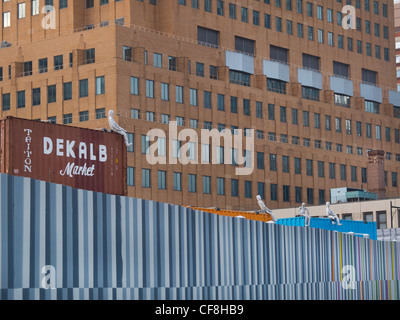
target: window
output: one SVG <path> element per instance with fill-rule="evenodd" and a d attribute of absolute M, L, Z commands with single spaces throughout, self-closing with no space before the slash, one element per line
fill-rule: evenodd
<path fill-rule="evenodd" d="M 346 181 L 346 166 L 342 164 L 340 164 L 340 179 Z"/>
<path fill-rule="evenodd" d="M 72 98 L 72 82 L 68 82 L 63 84 L 63 97 L 64 101 L 67 100 L 71 100 Z"/>
<path fill-rule="evenodd" d="M 282 30 L 282 18 L 278 17 L 276 17 L 276 31 L 281 32 Z"/>
<path fill-rule="evenodd" d="M 297 203 L 301 203 L 302 201 L 302 188 L 297 186 L 295 188 L 295 202 Z"/>
<path fill-rule="evenodd" d="M 292 109 L 292 124 L 297 125 L 298 123 L 298 110 L 293 108 Z"/>
<path fill-rule="evenodd" d="M 308 17 L 312 17 L 313 15 L 313 4 L 311 2 L 307 2 L 307 15 Z"/>
<path fill-rule="evenodd" d="M 317 8 L 317 16 L 318 20 L 323 20 L 323 7 L 318 5 Z"/>
<path fill-rule="evenodd" d="M 335 163 L 329 163 L 329 178 L 331 179 L 335 179 Z"/>
<path fill-rule="evenodd" d="M 321 189 L 318 190 L 319 198 L 319 203 L 320 205 L 325 204 L 325 190 Z"/>
<path fill-rule="evenodd" d="M 244 115 L 248 115 L 249 117 L 250 113 L 250 100 L 248 99 L 243 99 L 243 113 Z"/>
<path fill-rule="evenodd" d="M 314 192 L 313 188 L 307 188 L 307 203 L 309 204 L 313 204 L 314 202 L 313 192 Z"/>
<path fill-rule="evenodd" d="M 182 174 L 178 172 L 174 172 L 173 175 L 173 190 L 177 191 L 181 191 L 182 190 L 181 181 L 181 176 Z"/>
<path fill-rule="evenodd" d="M 226 97 L 222 94 L 217 94 L 217 110 L 223 111 L 225 110 L 224 105 L 224 97 Z"/>
<path fill-rule="evenodd" d="M 88 95 L 88 79 L 81 79 L 83 80 L 79 80 L 79 97 L 87 97 Z"/>
<path fill-rule="evenodd" d="M 313 176 L 313 169 L 312 160 L 308 159 L 306 159 L 306 172 L 307 176 Z"/>
<path fill-rule="evenodd" d="M 64 114 L 63 117 L 63 124 L 71 124 L 72 122 L 72 114 L 70 113 L 68 114 Z"/>
<path fill-rule="evenodd" d="M 325 115 L 325 130 L 330 131 L 331 131 L 331 116 L 329 115 Z"/>
<path fill-rule="evenodd" d="M 373 101 L 365 100 L 365 111 L 370 113 L 379 114 L 380 104 L 377 102 Z"/>
<path fill-rule="evenodd" d="M 245 7 L 241 7 L 241 21 L 247 23 L 248 21 L 248 9 Z"/>
<path fill-rule="evenodd" d="M 221 0 L 217 0 L 217 15 L 224 16 L 224 2 Z"/>
<path fill-rule="evenodd" d="M 181 86 L 176 86 L 176 103 L 183 103 L 183 87 Z"/>
<path fill-rule="evenodd" d="M 17 108 L 24 108 L 25 106 L 25 91 L 17 91 Z"/>
<path fill-rule="evenodd" d="M 197 89 L 190 88 L 190 105 L 195 106 L 197 106 Z"/>
<path fill-rule="evenodd" d="M 340 134 L 341 130 L 341 118 L 336 117 L 335 120 L 335 128 L 336 132 L 339 132 Z"/>
<path fill-rule="evenodd" d="M 194 174 L 188 174 L 188 192 L 196 192 L 196 175 Z"/>
<path fill-rule="evenodd" d="M 203 176 L 203 193 L 206 194 L 211 194 L 211 177 L 209 176 Z"/>
<path fill-rule="evenodd" d="M 252 185 L 251 181 L 249 181 L 245 180 L 244 182 L 244 186 L 245 198 L 252 198 Z"/>
<path fill-rule="evenodd" d="M 258 101 L 256 101 L 256 118 L 263 118 L 263 103 Z"/>
<path fill-rule="evenodd" d="M 392 187 L 397 187 L 397 172 L 392 172 Z"/>
<path fill-rule="evenodd" d="M 31 4 L 32 6 L 32 16 L 40 14 L 39 13 L 39 0 L 32 0 Z"/>
<path fill-rule="evenodd" d="M 282 156 L 282 171 L 285 172 L 289 172 L 289 157 L 287 156 Z"/>
<path fill-rule="evenodd" d="M 96 77 L 96 95 L 104 94 L 105 92 L 105 77 L 103 76 L 99 76 L 101 77 Z"/>
<path fill-rule="evenodd" d="M 272 45 L 270 45 L 270 59 L 285 63 L 288 63 L 288 52 L 289 50 L 285 48 Z"/>
<path fill-rule="evenodd" d="M 346 134 L 350 135 L 352 134 L 351 125 L 351 120 L 347 119 L 345 120 Z"/>
<path fill-rule="evenodd" d="M 293 33 L 292 26 L 292 22 L 291 20 L 287 20 L 286 22 L 287 28 L 286 27 L 287 33 L 288 35 L 292 35 Z"/>
<path fill-rule="evenodd" d="M 297 0 L 296 3 L 297 13 L 302 14 L 302 5 L 303 7 L 302 3 L 302 0 Z"/>
<path fill-rule="evenodd" d="M 376 140 L 381 140 L 381 126 L 379 125 L 377 125 L 375 126 L 376 130 Z"/>
<path fill-rule="evenodd" d="M 267 78 L 267 90 L 270 91 L 279 93 L 284 94 L 286 94 L 286 82 L 284 81 L 279 80 L 270 78 Z"/>
<path fill-rule="evenodd" d="M 18 19 L 25 18 L 25 4 L 24 2 L 22 3 L 18 3 Z"/>
<path fill-rule="evenodd" d="M 158 53 L 153 53 L 153 66 L 158 68 L 162 68 L 162 55 Z"/>
<path fill-rule="evenodd" d="M 318 30 L 318 42 L 320 43 L 324 43 L 324 39 L 323 30 L 319 29 Z"/>
<path fill-rule="evenodd" d="M 63 69 L 63 55 L 57 55 L 59 56 L 54 56 L 54 70 L 58 70 Z"/>
<path fill-rule="evenodd" d="M 209 68 L 209 73 L 210 79 L 218 79 L 218 70 L 216 66 L 210 65 Z"/>
<path fill-rule="evenodd" d="M 90 8 L 94 7 L 94 0 L 86 0 L 86 8 Z"/>
<path fill-rule="evenodd" d="M 303 24 L 299 23 L 297 23 L 297 36 L 301 38 L 303 38 Z"/>
<path fill-rule="evenodd" d="M 204 63 L 196 62 L 196 75 L 199 76 L 204 77 Z"/>
<path fill-rule="evenodd" d="M 377 228 L 380 229 L 386 229 L 387 227 L 387 222 L 386 211 L 378 211 L 376 212 L 377 216 Z"/>
<path fill-rule="evenodd" d="M 235 36 L 235 50 L 253 55 L 255 52 L 255 41 L 253 40 L 237 36 Z"/>
<path fill-rule="evenodd" d="M 51 85 L 47 87 L 47 103 L 51 103 L 56 102 L 56 85 Z"/>
<path fill-rule="evenodd" d="M 367 168 L 361 168 L 361 175 L 362 183 L 367 183 Z"/>
<path fill-rule="evenodd" d="M 250 74 L 244 72 L 232 70 L 229 70 L 229 75 L 231 84 L 232 83 L 237 84 L 250 87 Z"/>
<path fill-rule="evenodd" d="M 314 128 L 320 129 L 320 114 L 318 113 L 314 113 Z"/>
<path fill-rule="evenodd" d="M 272 104 L 268 104 L 268 120 L 275 120 L 275 111 L 274 113 L 275 108 L 273 107 L 276 107 Z"/>
<path fill-rule="evenodd" d="M 277 201 L 278 199 L 277 188 L 277 184 L 272 184 L 271 182 L 270 187 L 270 197 L 271 201 Z"/>
<path fill-rule="evenodd" d="M 217 177 L 217 195 L 225 195 L 225 178 L 223 178 Z"/>
<path fill-rule="evenodd" d="M 4 28 L 9 27 L 10 27 L 10 12 L 4 12 L 3 15 L 3 26 Z"/>
<path fill-rule="evenodd" d="M 260 25 L 259 12 L 260 11 L 253 10 L 253 24 L 258 26 Z"/>
<path fill-rule="evenodd" d="M 283 201 L 286 202 L 290 202 L 290 189 L 289 185 L 283 185 Z"/>
<path fill-rule="evenodd" d="M 355 166 L 351 166 L 351 181 L 356 182 L 357 180 L 357 167 Z"/>
<path fill-rule="evenodd" d="M 336 105 L 349 108 L 351 107 L 351 97 L 349 96 L 335 93 L 334 96 L 334 101 L 335 105 Z"/>
<path fill-rule="evenodd" d="M 41 95 L 40 97 L 41 89 L 39 88 L 35 88 L 33 89 L 32 90 L 32 106 L 39 105 L 41 104 Z"/>
<path fill-rule="evenodd" d="M 232 3 L 229 3 L 229 15 L 230 19 L 236 19 L 236 5 Z"/>
<path fill-rule="evenodd" d="M 59 7 L 60 9 L 67 8 L 68 6 L 68 0 L 59 0 Z"/>
<path fill-rule="evenodd" d="M 328 45 L 330 46 L 334 46 L 333 39 L 333 34 L 332 32 L 328 32 Z"/>
<path fill-rule="evenodd" d="M 141 135 L 141 153 L 143 154 L 147 154 L 149 153 L 150 141 L 149 136 L 145 135 Z"/>
<path fill-rule="evenodd" d="M 303 67 L 319 71 L 319 65 L 320 57 L 315 56 L 303 53 Z"/>
<path fill-rule="evenodd" d="M 314 32 L 313 32 L 314 30 L 312 26 L 308 26 L 308 40 L 309 40 L 313 41 L 314 39 Z"/>
<path fill-rule="evenodd" d="M 145 188 L 150 188 L 151 186 L 151 171 L 150 169 L 142 168 L 142 187 Z"/>
<path fill-rule="evenodd" d="M 166 101 L 170 100 L 169 99 L 169 84 L 165 83 L 161 83 L 161 100 Z"/>
<path fill-rule="evenodd" d="M 261 182 L 257 182 L 257 195 L 260 195 L 261 197 L 261 199 L 265 199 L 265 183 Z"/>
<path fill-rule="evenodd" d="M 5 111 L 10 110 L 10 93 L 4 93 L 6 94 L 2 94 L 2 110 Z"/>
<path fill-rule="evenodd" d="M 100 0 L 100 5 L 108 4 L 109 2 L 109 0 Z"/>
<path fill-rule="evenodd" d="M 236 179 L 231 179 L 231 196 L 234 197 L 238 197 L 238 180 Z"/>
<path fill-rule="evenodd" d="M 202 45 L 214 47 L 218 47 L 219 43 L 219 31 L 214 30 L 207 28 L 198 26 L 197 31 L 198 43 Z"/>
<path fill-rule="evenodd" d="M 211 12 L 211 0 L 205 0 L 204 3 L 204 10 L 207 12 Z"/>
<path fill-rule="evenodd" d="M 304 110 L 303 111 L 303 126 L 305 127 L 309 127 L 309 112 Z"/>
<path fill-rule="evenodd" d="M 105 112 L 105 108 L 100 108 L 95 110 L 96 119 L 101 119 L 106 118 Z"/>
<path fill-rule="evenodd" d="M 47 58 L 41 58 L 43 59 L 39 59 L 39 73 L 45 73 L 49 70 L 47 70 L 48 66 Z"/>
<path fill-rule="evenodd" d="M 123 60 L 126 61 L 132 61 L 132 47 L 127 46 L 123 46 Z"/>
<path fill-rule="evenodd" d="M 146 80 L 146 97 L 149 98 L 154 98 L 154 81 L 152 80 Z"/>
<path fill-rule="evenodd" d="M 264 27 L 268 29 L 271 29 L 271 19 L 270 14 L 264 14 Z"/>
<path fill-rule="evenodd" d="M 270 161 L 270 171 L 276 171 L 277 169 L 276 154 L 271 154 L 269 155 Z"/>
<path fill-rule="evenodd" d="M 280 122 L 286 122 L 286 107 L 282 106 L 280 106 Z"/>
<path fill-rule="evenodd" d="M 294 166 L 295 174 L 301 174 L 301 158 L 294 158 Z"/>
<path fill-rule="evenodd" d="M 154 112 L 148 111 L 146 111 L 146 120 L 152 122 L 154 122 Z"/>
<path fill-rule="evenodd" d="M 327 8 L 327 20 L 329 23 L 333 23 L 333 13 L 332 9 Z"/>
<path fill-rule="evenodd" d="M 317 101 L 319 101 L 320 97 L 319 96 L 320 90 L 312 87 L 302 86 L 302 97 L 306 99 Z"/>
<path fill-rule="evenodd" d="M 131 94 L 136 95 L 140 94 L 139 93 L 139 79 L 136 77 L 131 77 Z"/>

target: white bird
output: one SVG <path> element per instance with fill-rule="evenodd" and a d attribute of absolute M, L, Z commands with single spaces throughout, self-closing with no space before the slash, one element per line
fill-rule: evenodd
<path fill-rule="evenodd" d="M 108 118 L 108 122 L 111 130 L 124 136 L 125 143 L 127 147 L 131 146 L 133 144 L 128 142 L 127 131 L 118 125 L 114 119 L 114 112 L 113 110 L 109 110 Z"/>

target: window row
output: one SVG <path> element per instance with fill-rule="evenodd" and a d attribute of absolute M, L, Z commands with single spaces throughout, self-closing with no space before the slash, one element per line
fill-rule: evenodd
<path fill-rule="evenodd" d="M 42 99 L 41 88 L 33 88 L 31 94 L 31 105 L 34 106 L 42 104 Z M 48 85 L 47 88 L 47 99 L 46 103 L 53 103 L 57 101 L 57 85 Z M 100 95 L 105 93 L 105 80 L 104 76 L 100 76 L 95 78 L 95 91 L 96 95 Z M 26 105 L 26 94 L 25 89 L 21 91 L 17 91 L 16 98 L 16 108 L 24 108 Z M 65 101 L 72 99 L 72 82 L 63 83 L 62 99 Z M 79 80 L 79 96 L 80 98 L 88 96 L 88 79 Z M 11 109 L 11 97 L 10 93 L 2 93 L 2 110 L 6 111 Z"/>

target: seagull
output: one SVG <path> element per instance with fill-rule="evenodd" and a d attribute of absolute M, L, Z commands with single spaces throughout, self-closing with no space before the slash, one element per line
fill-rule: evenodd
<path fill-rule="evenodd" d="M 108 121 L 111 131 L 115 132 L 124 136 L 125 143 L 127 147 L 129 147 L 133 144 L 131 143 L 129 143 L 127 136 L 127 131 L 118 125 L 114 119 L 114 112 L 113 110 L 109 110 L 108 119 Z"/>

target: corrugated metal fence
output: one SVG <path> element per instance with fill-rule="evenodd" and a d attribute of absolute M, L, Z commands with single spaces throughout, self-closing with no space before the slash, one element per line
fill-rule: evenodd
<path fill-rule="evenodd" d="M 0 174 L 0 299 L 399 299 L 400 248 L 398 243 L 375 241 L 320 229 L 284 226 L 202 212 L 170 204 L 80 190 L 54 184 Z"/>

